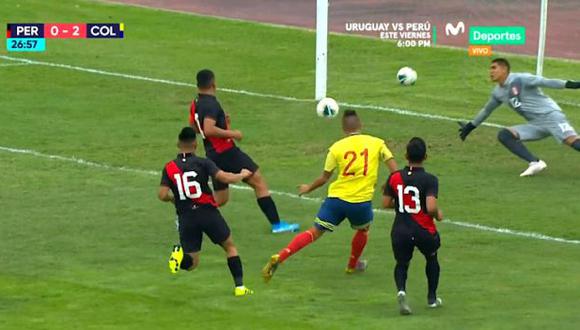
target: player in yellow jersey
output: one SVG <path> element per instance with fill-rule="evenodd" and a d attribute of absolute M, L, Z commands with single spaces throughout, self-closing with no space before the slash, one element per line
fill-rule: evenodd
<path fill-rule="evenodd" d="M 373 219 L 372 200 L 378 175 L 379 163 L 384 162 L 392 173 L 398 169 L 392 154 L 382 139 L 361 133 L 362 123 L 354 110 L 346 110 L 342 119 L 342 126 L 346 137 L 333 144 L 329 150 L 322 175 L 310 184 L 299 185 L 299 195 L 306 194 L 324 185 L 331 177 L 334 171 L 337 170 L 337 179 L 330 185 L 327 197 L 321 206 L 314 224 L 310 229 L 295 236 L 289 244 L 277 254 L 273 255 L 262 271 L 265 282 L 269 281 L 280 264 L 292 255 L 319 238 L 327 231 L 332 231 L 347 217 L 352 227 L 356 231 L 352 241 L 351 253 L 346 272 L 353 273 L 358 270 L 363 271 L 366 267 L 366 262 L 358 262 L 368 239 L 368 231 Z"/>

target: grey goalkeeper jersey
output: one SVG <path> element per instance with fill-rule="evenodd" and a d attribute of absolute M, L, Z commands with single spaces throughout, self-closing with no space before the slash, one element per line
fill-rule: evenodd
<path fill-rule="evenodd" d="M 482 110 L 477 115 L 472 122 L 475 126 L 479 126 L 493 111 L 503 103 L 505 103 L 528 121 L 533 121 L 553 112 L 562 110 L 555 101 L 548 96 L 544 95 L 540 87 L 561 89 L 565 88 L 566 81 L 558 79 L 548 79 L 538 76 L 526 73 L 510 73 L 503 85 L 499 85 L 495 87 L 489 100 Z"/>

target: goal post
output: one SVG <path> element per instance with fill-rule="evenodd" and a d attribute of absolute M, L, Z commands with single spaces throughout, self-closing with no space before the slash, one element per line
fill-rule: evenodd
<path fill-rule="evenodd" d="M 327 77 L 328 33 L 328 18 L 329 0 L 317 0 L 316 27 L 316 68 L 315 91 L 315 98 L 317 101 L 325 97 L 326 97 L 327 83 Z"/>
<path fill-rule="evenodd" d="M 546 36 L 547 18 L 548 4 L 548 0 L 541 0 L 540 19 L 538 49 L 536 65 L 536 75 L 542 76 L 543 72 L 543 68 Z"/>

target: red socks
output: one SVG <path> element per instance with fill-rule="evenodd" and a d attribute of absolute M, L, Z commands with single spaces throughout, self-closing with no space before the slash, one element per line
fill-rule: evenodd
<path fill-rule="evenodd" d="M 305 231 L 295 236 L 291 242 L 290 242 L 286 248 L 282 249 L 279 253 L 280 258 L 279 259 L 280 263 L 284 261 L 289 257 L 314 241 L 313 234 L 309 231 Z"/>
<path fill-rule="evenodd" d="M 355 268 L 360 257 L 365 247 L 368 240 L 368 231 L 357 230 L 352 240 L 351 247 L 351 254 L 348 265 L 349 270 Z"/>
<path fill-rule="evenodd" d="M 279 262 L 281 263 L 294 254 L 314 241 L 313 234 L 309 231 L 305 231 L 295 236 L 288 246 L 279 252 Z M 352 240 L 351 249 L 351 256 L 348 264 L 348 268 L 354 269 L 368 241 L 368 231 L 357 230 Z"/>

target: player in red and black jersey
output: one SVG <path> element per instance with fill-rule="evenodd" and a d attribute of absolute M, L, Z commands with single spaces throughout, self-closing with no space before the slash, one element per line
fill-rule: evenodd
<path fill-rule="evenodd" d="M 408 142 L 406 155 L 409 165 L 403 169 L 391 174 L 385 186 L 383 197 L 383 207 L 388 208 L 395 208 L 396 215 L 391 233 L 392 247 L 396 261 L 394 275 L 398 292 L 397 297 L 401 314 L 405 315 L 412 314 L 406 298 L 406 283 L 408 268 L 415 246 L 426 257 L 426 272 L 428 283 L 428 306 L 434 308 L 442 305 L 442 301 L 437 295 L 440 268 L 437 257 L 437 252 L 440 246 L 440 238 L 433 219 L 440 221 L 444 218 L 442 212 L 437 206 L 438 190 L 438 178 L 423 169 L 423 163 L 427 156 L 425 142 L 420 138 L 415 137 Z"/>
<path fill-rule="evenodd" d="M 236 183 L 248 177 L 252 174 L 249 170 L 243 169 L 237 174 L 226 172 L 220 169 L 210 160 L 197 157 L 194 153 L 197 146 L 195 131 L 190 127 L 184 127 L 179 135 L 178 145 L 180 152 L 175 159 L 167 163 L 163 170 L 158 196 L 160 200 L 174 203 L 177 213 L 180 244 L 174 247 L 169 260 L 169 266 L 172 273 L 177 273 L 179 269 L 192 270 L 198 266 L 203 233 L 207 235 L 214 244 L 218 244 L 226 251 L 227 262 L 235 283 L 234 293 L 237 297 L 254 293 L 243 285 L 243 274 L 242 263 L 232 239 L 229 227 L 219 212 L 210 187 L 208 181 L 210 177 L 223 183 Z"/>
<path fill-rule="evenodd" d="M 245 153 L 235 145 L 234 140 L 242 140 L 242 133 L 238 130 L 231 130 L 229 118 L 215 97 L 216 89 L 215 76 L 212 71 L 206 69 L 198 72 L 196 77 L 198 90 L 198 96 L 192 103 L 190 109 L 189 124 L 199 132 L 204 140 L 204 145 L 207 157 L 215 162 L 217 166 L 225 171 L 236 173 L 245 168 L 254 173 L 249 178 L 242 180 L 254 189 L 258 205 L 271 224 L 273 233 L 297 231 L 300 225 L 281 221 L 275 204 L 272 198 L 265 180 L 262 176 L 258 165 Z M 229 189 L 228 184 L 213 181 L 215 197 L 219 206 L 225 205 L 229 198 Z"/>

